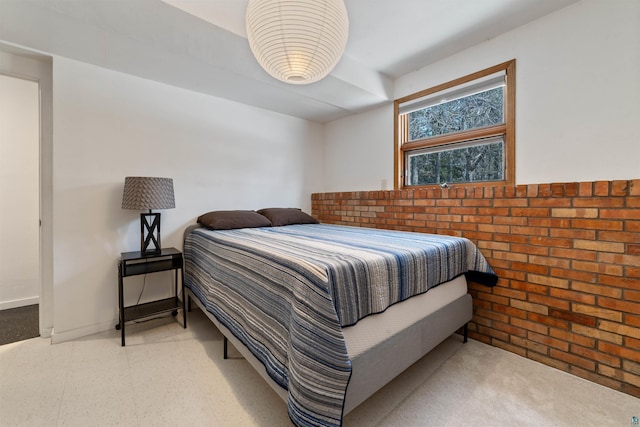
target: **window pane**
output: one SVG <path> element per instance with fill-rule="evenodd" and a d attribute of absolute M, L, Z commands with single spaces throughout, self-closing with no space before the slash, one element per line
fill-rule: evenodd
<path fill-rule="evenodd" d="M 471 95 L 437 104 L 409 113 L 409 142 L 435 136 L 500 124 L 504 122 L 503 94 L 503 87 L 498 87 Z"/>
<path fill-rule="evenodd" d="M 459 183 L 485 181 L 500 181 L 504 179 L 504 139 L 492 139 L 488 141 L 476 143 L 459 148 L 444 150 L 440 147 L 436 149 L 427 149 L 411 152 L 407 155 L 408 169 L 407 185 L 423 185 L 447 183 Z"/>

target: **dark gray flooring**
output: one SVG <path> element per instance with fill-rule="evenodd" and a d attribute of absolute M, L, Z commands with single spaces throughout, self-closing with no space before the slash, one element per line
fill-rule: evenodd
<path fill-rule="evenodd" d="M 39 336 L 39 304 L 3 310 L 0 311 L 0 345 L 25 340 Z"/>

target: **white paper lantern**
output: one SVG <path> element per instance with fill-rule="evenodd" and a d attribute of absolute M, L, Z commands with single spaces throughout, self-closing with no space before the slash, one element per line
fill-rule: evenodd
<path fill-rule="evenodd" d="M 251 50 L 259 63 L 267 73 L 284 82 L 294 84 L 308 84 L 322 79 L 335 67 L 344 51 L 348 36 L 348 18 L 346 8 L 342 0 L 250 0 L 246 15 L 246 29 Z"/>

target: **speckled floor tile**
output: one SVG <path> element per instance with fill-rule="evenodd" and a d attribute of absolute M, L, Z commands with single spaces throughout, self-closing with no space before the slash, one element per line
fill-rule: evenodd
<path fill-rule="evenodd" d="M 148 426 L 285 427 L 291 425 L 285 403 L 244 359 L 223 359 L 223 336 L 198 309 L 189 315 L 187 330 L 175 318 L 161 318 L 127 327 L 127 347 L 120 346 L 120 333 L 114 329 L 70 342 L 51 345 L 49 340 L 38 338 L 0 346 L 0 426 L 107 426 L 144 427 Z M 472 341 L 465 345 L 454 335 L 345 417 L 343 427 L 396 426 L 457 426 L 472 420 L 474 425 L 571 426 L 576 421 L 589 426 L 628 425 L 631 415 L 640 415 L 640 400 L 606 388 L 484 344 Z"/>

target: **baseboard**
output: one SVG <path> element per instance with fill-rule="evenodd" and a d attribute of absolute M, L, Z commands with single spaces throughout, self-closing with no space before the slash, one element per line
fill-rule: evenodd
<path fill-rule="evenodd" d="M 84 327 L 62 332 L 55 332 L 55 326 L 51 332 L 51 343 L 56 344 L 77 339 L 80 338 L 97 333 L 103 332 L 114 328 L 117 322 L 115 319 L 110 321 Z"/>
<path fill-rule="evenodd" d="M 33 297 L 21 299 L 9 301 L 4 301 L 0 302 L 0 310 L 3 310 L 15 308 L 31 305 L 38 304 L 40 299 L 38 296 Z"/>

